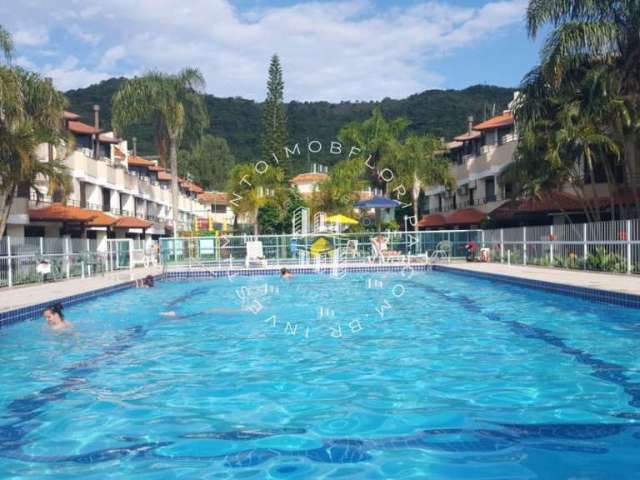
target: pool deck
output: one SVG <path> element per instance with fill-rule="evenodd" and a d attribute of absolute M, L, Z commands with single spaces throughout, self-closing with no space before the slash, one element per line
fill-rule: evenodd
<path fill-rule="evenodd" d="M 462 271 L 505 276 L 541 282 L 600 290 L 608 292 L 621 293 L 640 296 L 640 276 L 636 275 L 605 273 L 530 266 L 510 265 L 495 263 L 453 262 L 449 264 L 441 264 L 445 267 Z"/>
<path fill-rule="evenodd" d="M 46 302 L 52 302 L 61 298 L 68 297 L 118 285 L 135 280 L 143 278 L 147 275 L 158 275 L 162 273 L 161 265 L 148 268 L 137 268 L 131 271 L 127 270 L 106 273 L 99 276 L 87 278 L 75 278 L 67 280 L 20 286 L 0 289 L 0 312 L 14 310 Z"/>

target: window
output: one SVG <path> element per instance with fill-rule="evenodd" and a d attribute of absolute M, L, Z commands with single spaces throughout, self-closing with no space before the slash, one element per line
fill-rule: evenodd
<path fill-rule="evenodd" d="M 227 209 L 227 207 L 226 205 L 216 204 L 212 204 L 211 207 L 211 212 L 214 213 L 222 213 L 222 214 L 226 213 Z"/>
<path fill-rule="evenodd" d="M 100 189 L 102 190 L 102 210 L 106 212 L 110 211 L 111 205 L 110 207 L 111 199 L 111 193 L 110 189 L 102 187 L 104 188 Z"/>

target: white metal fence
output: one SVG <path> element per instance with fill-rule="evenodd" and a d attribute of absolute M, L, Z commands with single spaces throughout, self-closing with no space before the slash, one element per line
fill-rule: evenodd
<path fill-rule="evenodd" d="M 534 265 L 586 270 L 625 273 L 640 273 L 640 220 L 635 219 L 584 224 L 571 224 L 544 226 L 522 227 L 484 231 L 484 244 L 491 249 L 492 260 L 518 265 Z"/>
<path fill-rule="evenodd" d="M 24 284 L 80 277 L 88 277 L 123 268 L 131 268 L 135 266 L 139 257 L 143 247 L 140 241 L 129 239 L 108 240 L 105 248 L 99 249 L 97 240 L 89 239 L 29 237 L 20 238 L 5 237 L 0 240 L 0 287 L 8 287 Z"/>
<path fill-rule="evenodd" d="M 374 255 L 372 239 L 382 234 L 388 241 L 386 247 L 389 252 L 396 252 L 405 256 L 423 255 L 434 250 L 442 242 L 448 242 L 451 256 L 460 257 L 465 255 L 465 245 L 470 241 L 480 242 L 482 230 L 452 230 L 428 232 L 403 232 L 331 233 L 296 235 L 253 235 L 231 236 L 226 235 L 188 238 L 161 238 L 161 257 L 164 264 L 174 263 L 187 264 L 205 263 L 212 267 L 223 267 L 243 264 L 246 256 L 247 241 L 261 241 L 265 260 L 272 264 L 301 263 L 311 263 L 322 259 L 333 262 L 334 251 L 350 260 L 365 261 Z"/>

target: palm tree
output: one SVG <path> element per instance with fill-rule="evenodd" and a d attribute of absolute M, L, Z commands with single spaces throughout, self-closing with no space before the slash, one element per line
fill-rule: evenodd
<path fill-rule="evenodd" d="M 379 183 L 380 166 L 384 163 L 389 163 L 398 150 L 398 146 L 401 136 L 409 125 L 409 121 L 402 116 L 388 121 L 379 108 L 374 108 L 371 117 L 362 122 L 352 122 L 346 125 L 339 131 L 338 138 L 344 144 L 355 146 L 361 150 L 361 155 L 368 165 L 376 165 L 374 180 Z M 383 185 L 388 192 L 388 182 Z"/>
<path fill-rule="evenodd" d="M 282 168 L 269 165 L 266 171 L 258 170 L 255 164 L 236 164 L 230 172 L 225 190 L 228 194 L 236 219 L 243 215 L 247 215 L 254 226 L 254 235 L 259 235 L 258 213 L 260 208 L 266 205 L 270 198 L 281 199 L 285 196 L 284 191 L 284 180 L 285 174 Z"/>
<path fill-rule="evenodd" d="M 412 200 L 414 224 L 414 229 L 418 231 L 419 196 L 423 187 L 434 185 L 441 185 L 451 188 L 455 185 L 455 180 L 449 169 L 449 164 L 444 156 L 445 146 L 441 140 L 431 135 L 420 136 L 412 133 L 400 144 L 397 153 L 391 157 L 392 161 L 385 165 L 392 169 L 395 175 L 394 182 L 398 186 L 411 185 L 410 195 Z"/>
<path fill-rule="evenodd" d="M 525 77 L 522 87 L 524 94 L 516 113 L 520 130 L 537 131 L 536 122 L 560 122 L 559 135 L 564 147 L 582 145 L 582 150 L 573 161 L 584 162 L 592 174 L 596 164 L 607 174 L 612 219 L 615 214 L 614 198 L 618 189 L 612 167 L 619 165 L 624 169 L 626 188 L 635 195 L 635 209 L 627 210 L 621 201 L 619 208 L 622 216 L 640 212 L 640 191 L 634 179 L 640 154 L 640 41 L 640 2 L 633 0 L 584 0 L 578 1 L 530 0 L 527 15 L 528 30 L 531 36 L 535 38 L 546 24 L 554 27 L 543 48 L 541 64 Z M 593 207 L 593 218 L 599 217 L 597 202 Z M 570 125 L 577 120 L 580 125 Z M 571 121 L 563 122 L 563 116 Z"/>
<path fill-rule="evenodd" d="M 36 156 L 37 146 L 46 143 L 60 147 L 65 136 L 62 119 L 67 102 L 64 96 L 54 88 L 50 80 L 17 67 L 0 65 L 0 159 L 0 238 L 4 234 L 12 204 L 19 190 L 26 191 L 35 185 L 37 179 L 46 178 L 50 184 L 50 191 L 63 192 L 69 187 L 69 178 L 60 158 L 49 158 L 46 163 Z M 11 53 L 11 39 L 7 32 L 0 27 L 0 46 L 7 55 Z"/>
<path fill-rule="evenodd" d="M 132 123 L 150 120 L 154 126 L 156 144 L 163 164 L 166 162 L 167 150 L 170 164 L 174 234 L 177 232 L 179 215 L 178 200 L 178 166 L 177 153 L 180 142 L 188 129 L 200 136 L 208 123 L 206 108 L 201 93 L 205 84 L 203 76 L 197 69 L 187 68 L 176 74 L 168 74 L 157 72 L 152 72 L 125 82 L 113 98 L 112 120 L 115 130 L 121 132 Z"/>
<path fill-rule="evenodd" d="M 312 206 L 314 211 L 323 211 L 329 213 L 336 213 L 351 214 L 354 206 L 355 202 L 359 200 L 358 194 L 367 184 L 363 177 L 365 167 L 362 159 L 355 157 L 337 163 L 331 170 L 329 174 L 329 178 L 321 183 L 312 198 Z"/>

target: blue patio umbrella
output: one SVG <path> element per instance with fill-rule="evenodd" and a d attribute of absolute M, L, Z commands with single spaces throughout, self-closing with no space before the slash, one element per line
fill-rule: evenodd
<path fill-rule="evenodd" d="M 379 196 L 375 196 L 370 199 L 356 202 L 355 207 L 363 209 L 368 209 L 372 208 L 376 210 L 376 218 L 379 231 L 380 229 L 381 219 L 379 215 L 379 210 L 387 208 L 393 208 L 402 205 L 402 203 L 396 200 L 385 197 Z"/>

